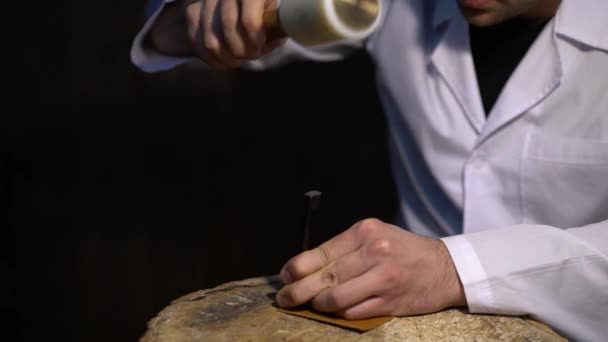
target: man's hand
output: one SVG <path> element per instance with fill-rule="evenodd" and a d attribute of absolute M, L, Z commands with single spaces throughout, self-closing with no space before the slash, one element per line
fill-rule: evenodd
<path fill-rule="evenodd" d="M 179 56 L 196 56 L 212 67 L 219 69 L 234 68 L 239 66 L 247 60 L 255 59 L 283 44 L 285 40 L 267 41 L 263 23 L 263 17 L 265 10 L 277 8 L 277 0 L 177 0 L 164 10 L 151 29 L 148 41 L 151 48 L 168 55 Z"/>
<path fill-rule="evenodd" d="M 441 241 L 413 234 L 397 227 L 374 219 L 368 219 L 357 223 L 349 229 L 318 247 L 296 256 L 287 262 L 279 274 L 286 285 L 277 293 L 278 304 L 282 307 L 289 308 L 311 301 L 314 308 L 322 312 L 333 312 L 347 319 L 361 319 L 387 315 L 400 316 L 435 312 L 451 306 L 465 306 L 466 302 L 463 288 L 446 246 Z"/>

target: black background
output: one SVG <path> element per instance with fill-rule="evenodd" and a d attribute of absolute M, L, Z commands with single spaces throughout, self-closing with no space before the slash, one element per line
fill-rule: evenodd
<path fill-rule="evenodd" d="M 375 92 L 373 66 L 363 51 L 342 62 L 319 64 L 304 61 L 266 72 L 242 71 L 217 72 L 184 66 L 162 74 L 144 74 L 130 64 L 128 53 L 133 38 L 143 22 L 143 1 L 68 1 L 60 2 L 10 2 L 3 5 L 4 80 L 2 122 L 0 129 L 0 165 L 3 236 L 3 311 L 18 340 L 52 339 L 85 341 L 107 340 L 134 341 L 145 333 L 146 322 L 172 300 L 193 291 L 234 280 L 277 273 L 284 262 L 300 250 L 304 191 L 322 190 L 322 231 L 315 232 L 313 242 L 318 243 L 365 217 L 376 217 L 390 221 L 396 207 L 386 148 L 385 123 Z"/>

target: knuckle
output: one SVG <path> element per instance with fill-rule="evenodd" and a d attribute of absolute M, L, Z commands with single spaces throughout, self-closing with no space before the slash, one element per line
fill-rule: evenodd
<path fill-rule="evenodd" d="M 364 236 L 367 236 L 375 233 L 382 228 L 383 224 L 380 220 L 373 218 L 370 218 L 360 221 L 357 227 L 358 228 L 358 232 Z"/>
<path fill-rule="evenodd" d="M 323 270 L 321 276 L 323 283 L 329 287 L 333 287 L 337 286 L 340 282 L 339 283 L 338 273 L 332 268 L 330 267 Z"/>
<path fill-rule="evenodd" d="M 313 301 L 313 308 L 314 308 L 320 311 L 325 311 L 329 310 L 332 311 L 339 310 L 342 304 L 341 299 L 335 292 L 330 290 L 322 298 L 322 302 L 320 296 L 315 297 Z"/>
<path fill-rule="evenodd" d="M 240 65 L 241 63 L 241 61 L 239 59 L 246 57 L 246 51 L 240 46 L 234 46 L 230 49 L 232 56 L 233 56 L 238 59 L 231 63 L 231 66 L 236 67 Z"/>
<path fill-rule="evenodd" d="M 237 14 L 231 11 L 224 11 L 221 16 L 221 21 L 223 30 L 226 31 L 231 31 L 235 30 L 237 22 Z"/>
<path fill-rule="evenodd" d="M 250 14 L 244 14 L 242 18 L 241 23 L 242 27 L 248 32 L 255 32 L 259 30 L 261 25 L 259 21 L 256 17 Z"/>
<path fill-rule="evenodd" d="M 392 255 L 394 251 L 394 246 L 393 242 L 387 239 L 379 239 L 374 241 L 367 246 L 366 251 L 366 255 L 374 257 L 386 257 Z"/>
<path fill-rule="evenodd" d="M 326 298 L 328 306 L 335 309 L 336 308 L 340 308 L 341 306 L 341 298 L 333 291 L 329 291 L 327 294 L 327 298 Z"/>
<path fill-rule="evenodd" d="M 326 245 L 322 245 L 317 248 L 317 249 L 322 260 L 323 264 L 323 265 L 327 265 L 331 263 L 332 258 L 331 257 L 331 248 Z"/>
<path fill-rule="evenodd" d="M 383 283 L 388 284 L 393 284 L 397 283 L 401 275 L 401 273 L 397 268 L 391 267 L 387 267 L 382 270 L 381 278 L 382 278 Z"/>
<path fill-rule="evenodd" d="M 204 49 L 214 54 L 219 54 L 220 50 L 220 46 L 218 41 L 212 37 L 208 36 L 206 36 L 203 42 L 203 45 Z"/>

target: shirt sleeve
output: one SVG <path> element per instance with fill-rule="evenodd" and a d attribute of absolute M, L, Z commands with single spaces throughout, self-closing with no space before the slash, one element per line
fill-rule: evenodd
<path fill-rule="evenodd" d="M 357 49 L 362 48 L 366 42 L 362 41 L 343 41 L 335 43 L 325 44 L 312 47 L 303 46 L 289 39 L 283 46 L 275 50 L 262 58 L 245 63 L 243 67 L 248 69 L 257 70 L 280 66 L 289 62 L 301 60 L 308 60 L 320 62 L 328 62 L 341 60 L 349 55 Z M 196 57 L 189 58 L 168 56 L 146 48 L 143 45 L 143 41 L 157 18 L 168 3 L 176 0 L 151 0 L 147 3 L 146 10 L 146 20 L 142 28 L 135 37 L 131 49 L 131 60 L 133 64 L 143 71 L 149 73 L 165 71 L 189 62 L 199 61 Z"/>
<path fill-rule="evenodd" d="M 608 335 L 608 221 L 579 228 L 563 229 L 540 225 L 521 225 L 500 229 L 443 238 L 454 262 L 463 285 L 470 312 L 515 315 L 529 315 L 548 324 L 571 339 L 579 341 L 603 341 Z"/>
<path fill-rule="evenodd" d="M 143 41 L 157 18 L 168 3 L 174 2 L 176 0 L 151 0 L 147 2 L 145 14 L 146 18 L 145 23 L 134 39 L 132 45 L 130 54 L 132 63 L 143 71 L 148 73 L 157 72 L 168 70 L 182 64 L 194 61 L 194 58 L 190 58 L 176 57 L 164 55 L 152 50 L 144 48 Z"/>

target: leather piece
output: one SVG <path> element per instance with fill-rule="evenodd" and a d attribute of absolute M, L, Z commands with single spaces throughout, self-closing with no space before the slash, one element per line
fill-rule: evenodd
<path fill-rule="evenodd" d="M 346 320 L 330 314 L 316 312 L 305 308 L 287 309 L 278 308 L 279 311 L 292 315 L 302 317 L 337 326 L 354 330 L 361 332 L 365 332 L 373 329 L 395 318 L 391 316 L 378 317 L 360 320 Z"/>

